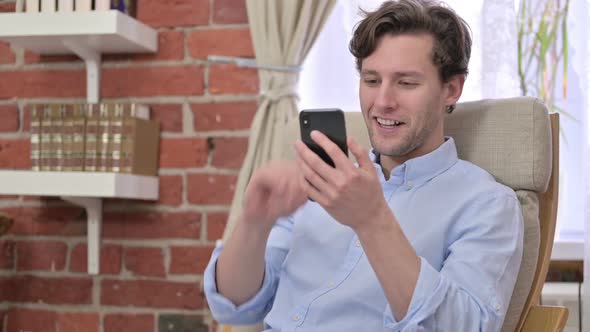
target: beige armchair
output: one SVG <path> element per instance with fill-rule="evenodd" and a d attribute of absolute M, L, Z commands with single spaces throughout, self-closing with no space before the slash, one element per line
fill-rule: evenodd
<path fill-rule="evenodd" d="M 523 258 L 515 287 L 502 330 L 504 332 L 512 331 L 549 332 L 561 331 L 566 323 L 568 312 L 566 308 L 539 306 L 540 293 L 547 273 L 553 242 L 557 211 L 559 127 L 557 114 L 548 115 L 548 110 L 542 102 L 533 98 L 521 97 L 508 99 L 486 100 L 458 104 L 455 111 L 447 116 L 445 133 L 454 138 L 460 158 L 467 160 L 487 170 L 500 182 L 514 189 L 521 204 L 525 225 Z M 346 113 L 347 133 L 369 149 L 370 145 L 364 121 L 360 113 Z M 292 143 L 299 135 L 298 119 L 294 119 L 285 128 L 284 157 L 290 159 L 294 157 Z M 250 331 L 250 329 L 234 329 L 225 325 L 223 332 Z"/>

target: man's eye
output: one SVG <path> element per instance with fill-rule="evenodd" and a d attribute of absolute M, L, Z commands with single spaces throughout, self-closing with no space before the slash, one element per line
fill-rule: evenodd
<path fill-rule="evenodd" d="M 400 81 L 400 85 L 405 86 L 414 86 L 418 85 L 417 83 L 405 81 Z"/>
<path fill-rule="evenodd" d="M 365 79 L 364 81 L 365 83 L 370 85 L 374 85 L 378 83 L 378 80 L 376 79 Z"/>

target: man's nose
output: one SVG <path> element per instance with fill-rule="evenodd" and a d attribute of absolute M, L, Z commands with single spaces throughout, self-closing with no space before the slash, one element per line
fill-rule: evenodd
<path fill-rule="evenodd" d="M 394 109 L 397 105 L 395 93 L 394 89 L 392 88 L 390 84 L 381 84 L 375 102 L 374 102 L 376 106 L 382 109 Z"/>

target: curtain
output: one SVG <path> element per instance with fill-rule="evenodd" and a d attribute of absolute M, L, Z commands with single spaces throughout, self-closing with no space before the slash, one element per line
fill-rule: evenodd
<path fill-rule="evenodd" d="M 263 65 L 300 67 L 333 8 L 336 0 L 246 0 L 247 10 L 257 63 Z M 243 194 L 251 176 L 255 169 L 280 154 L 281 127 L 298 114 L 296 99 L 297 91 L 298 72 L 259 70 L 261 97 L 258 109 L 252 123 L 247 154 L 239 175 L 227 225 L 222 239 L 226 241 L 233 229 L 242 207 Z M 249 327 L 236 327 L 230 328 L 221 326 L 217 331 L 258 331 L 262 329 L 260 325 Z"/>

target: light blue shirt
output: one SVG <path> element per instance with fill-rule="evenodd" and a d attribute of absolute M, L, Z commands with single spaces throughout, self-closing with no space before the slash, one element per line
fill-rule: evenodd
<path fill-rule="evenodd" d="M 354 231 L 336 221 L 318 204 L 310 201 L 291 216 L 277 221 L 267 241 L 265 277 L 259 293 L 238 307 L 217 292 L 215 274 L 216 261 L 222 247 L 216 248 L 204 275 L 204 287 L 212 315 L 223 324 L 252 324 L 263 320 L 267 331 L 486 331 L 500 331 L 515 283 L 522 256 L 523 224 L 520 206 L 513 190 L 496 182 L 490 174 L 468 162 L 458 159 L 453 139 L 449 138 L 438 149 L 426 155 L 410 160 L 394 169 L 386 181 L 379 164 L 375 163 L 386 199 L 408 239 L 421 259 L 419 276 L 407 314 L 401 321 L 396 321 L 383 290 Z"/>

